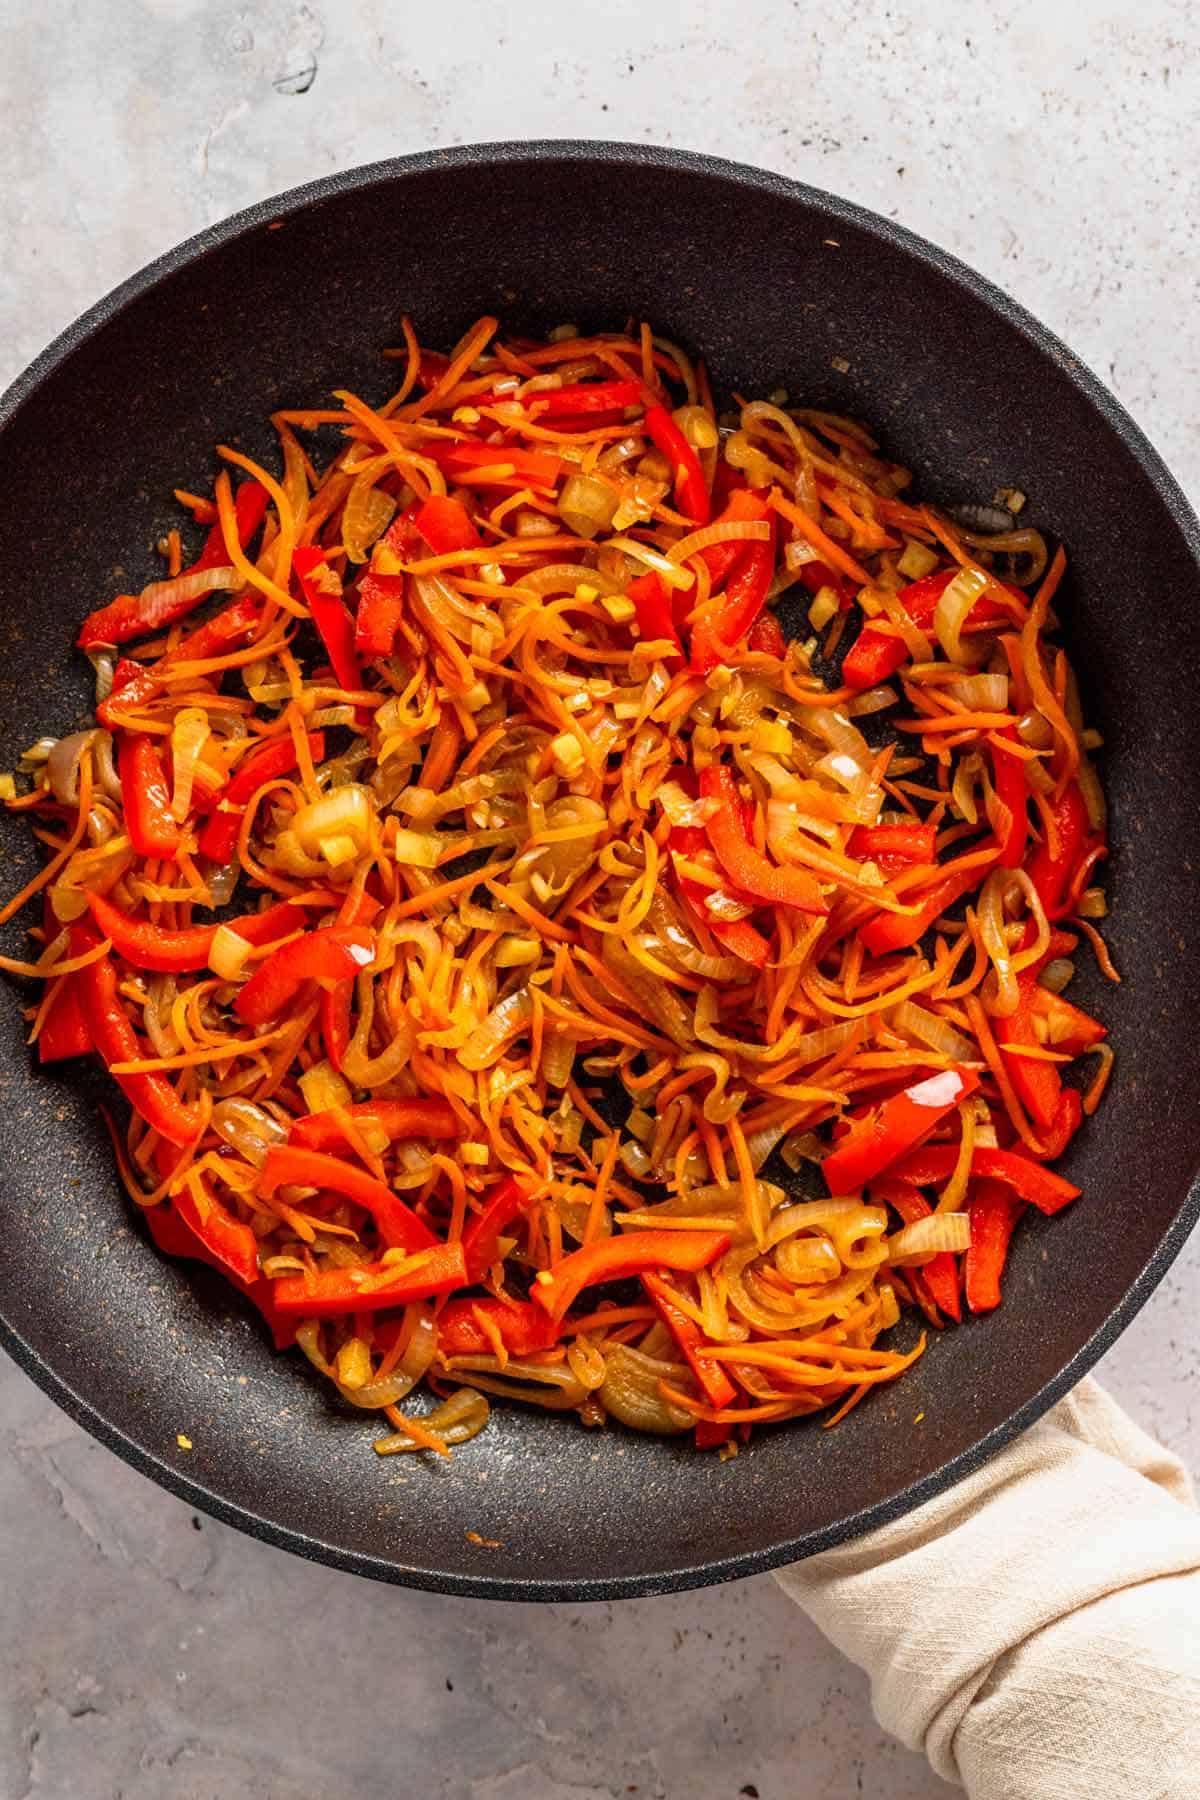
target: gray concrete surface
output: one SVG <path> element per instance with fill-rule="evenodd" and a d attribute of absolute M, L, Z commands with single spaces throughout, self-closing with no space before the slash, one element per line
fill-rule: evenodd
<path fill-rule="evenodd" d="M 1126 401 L 1197 498 L 1200 452 L 1191 405 L 1200 365 L 1196 112 L 1200 9 L 1184 0 L 1057 0 L 930 0 L 919 10 L 854 0 L 575 5 L 444 0 L 426 9 L 379 0 L 39 0 L 0 0 L 0 383 L 103 291 L 174 241 L 245 203 L 338 167 L 432 145 L 537 134 L 657 140 L 755 161 L 831 188 L 902 220 L 974 263 L 1053 325 Z M 192 1514 L 86 1438 L 7 1363 L 0 1370 L 0 1789 L 6 1800 L 360 1800 L 421 1794 L 433 1800 L 581 1800 L 627 1794 L 685 1799 L 927 1800 L 949 1791 L 872 1723 L 863 1684 L 765 1579 L 680 1598 L 593 1608 L 510 1608 L 396 1592 L 301 1563 Z M 1143 1422 L 1198 1465 L 1193 1322 L 1200 1260 L 1194 1247 L 1104 1365 L 1103 1377 Z"/>

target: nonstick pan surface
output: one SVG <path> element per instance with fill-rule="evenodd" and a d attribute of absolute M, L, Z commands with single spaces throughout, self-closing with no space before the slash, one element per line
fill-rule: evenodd
<path fill-rule="evenodd" d="M 1200 1210 L 1195 872 L 1200 859 L 1196 685 L 1200 533 L 1178 488 L 1136 426 L 1063 346 L 984 280 L 889 222 L 778 177 L 663 149 L 550 143 L 484 147 L 415 157 L 339 175 L 251 210 L 170 253 L 97 306 L 43 355 L 0 405 L 0 768 L 40 735 L 74 730 L 89 713 L 90 670 L 69 648 L 85 610 L 158 572 L 153 543 L 179 517 L 170 490 L 210 482 L 218 440 L 268 455 L 267 415 L 346 385 L 382 398 L 393 373 L 377 354 L 411 312 L 424 342 L 450 344 L 485 309 L 518 328 L 615 326 L 639 316 L 706 354 L 719 392 L 787 390 L 871 422 L 928 495 L 951 504 L 1021 487 L 1033 521 L 1068 543 L 1072 571 L 1060 607 L 1091 721 L 1103 731 L 1112 838 L 1110 943 L 1124 979 L 1118 989 L 1083 975 L 1084 996 L 1110 1023 L 1118 1061 L 1107 1099 L 1064 1163 L 1086 1197 L 1055 1220 L 1027 1219 L 1015 1246 L 1002 1309 L 941 1335 L 905 1379 L 871 1397 L 832 1432 L 810 1424 L 763 1432 L 729 1464 L 669 1443 L 499 1404 L 487 1433 L 446 1465 L 374 1457 L 372 1422 L 337 1411 L 298 1355 L 274 1356 L 254 1318 L 211 1271 L 159 1259 L 123 1197 L 97 1107 L 107 1087 L 89 1072 L 32 1070 L 14 991 L 0 1004 L 0 1328 L 9 1351 L 63 1407 L 130 1462 L 195 1505 L 291 1550 L 375 1577 L 451 1592 L 543 1599 L 622 1597 L 729 1579 L 817 1550 L 900 1514 L 960 1478 L 1041 1413 L 1089 1368 L 1152 1292 Z M 23 826 L 0 829 L 3 887 L 10 892 L 35 866 Z M 23 954 L 16 924 L 3 948 Z"/>

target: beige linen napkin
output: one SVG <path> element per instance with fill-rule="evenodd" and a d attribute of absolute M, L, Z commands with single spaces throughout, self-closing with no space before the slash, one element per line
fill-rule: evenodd
<path fill-rule="evenodd" d="M 1090 1378 L 1041 1421 L 976 1473 L 914 1513 L 872 1534 L 783 1570 L 776 1578 L 832 1641 L 869 1674 L 880 1723 L 911 1747 L 924 1750 L 938 1775 L 965 1785 L 972 1800 L 1187 1800 L 1200 1794 L 1200 1520 L 1184 1467 L 1133 1423 Z"/>

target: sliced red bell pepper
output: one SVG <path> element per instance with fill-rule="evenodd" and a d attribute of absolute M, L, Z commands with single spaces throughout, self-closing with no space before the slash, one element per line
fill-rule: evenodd
<path fill-rule="evenodd" d="M 1059 840 L 1053 855 L 1047 838 L 1033 851 L 1026 863 L 1026 870 L 1050 920 L 1055 920 L 1065 915 L 1069 908 L 1065 903 L 1070 889 L 1071 879 L 1088 835 L 1089 819 L 1085 802 L 1077 782 L 1071 781 L 1051 808 Z"/>
<path fill-rule="evenodd" d="M 747 918 L 723 920 L 714 916 L 706 904 L 708 894 L 726 890 L 709 889 L 675 870 L 675 879 L 686 908 L 709 930 L 722 947 L 758 969 L 766 965 L 770 948 L 768 941 Z M 672 830 L 669 842 L 671 848 L 694 862 L 700 854 L 709 855 L 706 832 L 698 828 L 678 827 Z"/>
<path fill-rule="evenodd" d="M 799 581 L 806 590 L 815 595 L 824 587 L 831 587 L 839 598 L 840 610 L 844 610 L 855 597 L 856 590 L 853 583 L 830 568 L 828 564 L 818 559 L 814 559 L 801 565 L 797 571 Z"/>
<path fill-rule="evenodd" d="M 180 827 L 171 814 L 169 791 L 160 753 L 153 739 L 146 735 L 121 734 L 118 740 L 118 759 L 125 822 L 133 848 L 139 856 L 172 861 L 180 847 Z"/>
<path fill-rule="evenodd" d="M 531 1294 L 555 1318 L 561 1318 L 577 1294 L 585 1287 L 663 1268 L 694 1272 L 709 1265 L 730 1245 L 729 1233 L 718 1231 L 645 1230 L 626 1233 L 589 1243 L 562 1259 L 553 1270 L 538 1273 Z"/>
<path fill-rule="evenodd" d="M 530 450 L 504 444 L 434 440 L 422 446 L 421 454 L 434 461 L 451 481 L 458 485 L 470 487 L 479 480 L 478 472 L 504 466 L 512 468 L 512 476 L 503 478 L 517 484 L 553 489 L 564 466 L 562 457 L 546 451 Z"/>
<path fill-rule="evenodd" d="M 179 973 L 205 968 L 218 925 L 171 929 L 124 913 L 103 896 L 91 892 L 85 895 L 93 918 L 102 935 L 110 939 L 115 951 L 132 966 L 144 970 Z M 308 917 L 302 908 L 283 901 L 263 911 L 228 920 L 228 927 L 251 944 L 267 943 L 305 928 Z"/>
<path fill-rule="evenodd" d="M 919 897 L 918 911 L 914 914 L 878 913 L 860 929 L 859 936 L 864 948 L 873 956 L 881 956 L 908 947 L 917 942 L 947 909 L 984 879 L 989 865 L 978 864 L 966 869 L 946 865 L 952 871 L 923 891 Z M 997 846 L 992 861 L 999 854 Z"/>
<path fill-rule="evenodd" d="M 647 408 L 644 420 L 645 430 L 650 439 L 667 458 L 673 471 L 674 493 L 678 510 L 700 527 L 709 522 L 711 507 L 710 497 L 698 455 L 670 414 L 658 403 Z"/>
<path fill-rule="evenodd" d="M 813 914 L 825 914 L 829 910 L 815 877 L 802 868 L 774 866 L 746 838 L 735 779 L 728 767 L 715 763 L 700 773 L 700 795 L 720 801 L 719 808 L 706 823 L 707 836 L 718 861 L 735 887 L 756 900 L 772 905 L 789 907 Z"/>
<path fill-rule="evenodd" d="M 852 831 L 847 846 L 847 855 L 861 861 L 874 861 L 884 868 L 890 865 L 895 867 L 932 864 L 936 859 L 936 828 L 932 825 L 915 823 L 877 826 L 858 826 Z"/>
<path fill-rule="evenodd" d="M 353 1104 L 345 1108 L 345 1116 L 357 1126 L 369 1126 L 385 1133 L 390 1140 L 413 1137 L 451 1139 L 462 1135 L 452 1104 L 442 1098 L 403 1098 L 399 1099 L 380 1099 Z M 347 1144 L 342 1111 L 329 1110 L 315 1113 L 296 1119 L 288 1136 L 291 1144 L 321 1151 Z"/>
<path fill-rule="evenodd" d="M 878 628 L 868 621 L 843 661 L 841 673 L 843 682 L 858 691 L 879 685 L 897 671 L 908 658 L 908 650 L 902 638 Z M 960 571 L 956 566 L 929 575 L 899 590 L 897 597 L 917 628 L 927 632 L 932 628 L 938 599 Z M 963 627 L 968 632 L 992 629 L 1011 620 L 1010 611 L 989 593 L 983 593 L 972 608 Z"/>
<path fill-rule="evenodd" d="M 937 1308 L 957 1323 L 961 1321 L 960 1277 L 957 1257 L 953 1252 L 946 1251 L 935 1254 L 917 1270 L 925 1282 L 928 1294 Z M 892 1206 L 905 1226 L 930 1215 L 932 1207 L 920 1190 L 909 1182 L 885 1179 L 882 1183 L 871 1183 L 871 1198 Z"/>
<path fill-rule="evenodd" d="M 338 684 L 345 690 L 356 691 L 363 687 L 362 670 L 355 647 L 355 622 L 344 602 L 340 577 L 325 563 L 325 553 L 319 546 L 303 546 L 293 552 L 293 565 L 303 596 L 330 660 Z"/>
<path fill-rule="evenodd" d="M 1061 1090 L 1053 1119 L 1048 1127 L 1040 1132 L 1043 1149 L 1042 1157 L 1037 1160 L 1053 1161 L 1063 1154 L 1071 1140 L 1082 1124 L 1083 1112 L 1081 1096 L 1076 1089 L 1064 1085 Z"/>
<path fill-rule="evenodd" d="M 307 981 L 338 982 L 361 972 L 373 959 L 375 943 L 374 932 L 364 927 L 326 927 L 287 942 L 265 959 L 237 995 L 232 1005 L 239 1018 L 250 1025 L 261 1025 L 278 1016 Z"/>
<path fill-rule="evenodd" d="M 249 593 L 240 597 L 182 638 L 165 660 L 168 664 L 205 660 L 222 656 L 252 636 L 261 623 L 263 604 L 261 594 Z"/>
<path fill-rule="evenodd" d="M 746 635 L 762 611 L 773 578 L 775 562 L 775 533 L 772 521 L 770 537 L 764 542 L 753 541 L 745 545 L 727 580 L 720 608 L 712 617 L 697 624 L 692 637 L 690 665 L 695 672 L 706 673 L 728 657 Z"/>
<path fill-rule="evenodd" d="M 258 1278 L 258 1242 L 251 1228 L 233 1214 L 206 1184 L 205 1190 L 206 1206 L 202 1211 L 190 1186 L 185 1183 L 172 1198 L 173 1207 L 190 1229 L 211 1253 L 217 1264 L 235 1276 L 248 1287 Z"/>
<path fill-rule="evenodd" d="M 1078 1056 L 1093 1048 L 1109 1034 L 1106 1026 L 1058 994 L 1054 994 L 1035 981 L 1030 990 L 1031 1010 L 1046 1021 L 1048 1028 L 1047 1047 L 1071 1056 Z"/>
<path fill-rule="evenodd" d="M 508 1354 L 518 1358 L 551 1348 L 560 1336 L 563 1326 L 549 1317 L 544 1308 L 533 1303 L 482 1295 L 451 1300 L 439 1312 L 436 1322 L 438 1352 L 447 1356 L 464 1355 L 493 1355 L 495 1347 L 492 1339 L 479 1322 L 478 1313 L 494 1325 Z"/>
<path fill-rule="evenodd" d="M 1010 1053 L 1004 1061 L 1014 1088 L 1040 1130 L 1047 1130 L 1054 1121 L 1062 1089 L 1061 1079 L 1057 1066 L 1043 1059 Z M 1018 1005 L 1011 1015 L 993 1018 L 992 1025 L 994 1036 L 1002 1049 L 1040 1048 L 1033 1021 L 1035 992 L 1039 985 L 1031 968 L 1017 977 Z"/>
<path fill-rule="evenodd" d="M 295 1341 L 294 1325 L 277 1313 L 273 1300 L 273 1281 L 260 1275 L 250 1282 L 244 1281 L 202 1241 L 178 1213 L 167 1202 L 144 1210 L 144 1217 L 151 1236 L 158 1249 L 168 1256 L 200 1261 L 217 1269 L 257 1307 L 271 1331 L 275 1349 L 288 1349 Z"/>
<path fill-rule="evenodd" d="M 390 1279 L 385 1287 L 371 1288 L 369 1284 L 390 1275 L 389 1265 L 379 1262 L 347 1269 L 332 1269 L 279 1278 L 274 1282 L 274 1301 L 279 1314 L 286 1318 L 331 1317 L 379 1311 L 450 1292 L 464 1284 L 462 1246 L 456 1244 L 436 1244 L 425 1251 L 421 1265 Z"/>
<path fill-rule="evenodd" d="M 977 1313 L 997 1307 L 1001 1301 L 1000 1278 L 1006 1262 L 1013 1229 L 1024 1208 L 1010 1187 L 1001 1181 L 986 1179 L 975 1183 L 969 1208 L 971 1227 L 971 1242 L 965 1254 L 965 1282 L 967 1305 L 972 1312 Z"/>
<path fill-rule="evenodd" d="M 733 1424 L 703 1419 L 697 1419 L 694 1430 L 694 1440 L 696 1449 L 701 1450 L 721 1447 L 731 1442 L 733 1435 Z"/>
<path fill-rule="evenodd" d="M 436 556 L 479 547 L 482 539 L 462 502 L 451 496 L 432 495 L 421 506 L 415 517 L 416 528 Z"/>
<path fill-rule="evenodd" d="M 132 659 L 123 657 L 116 662 L 111 690 L 107 698 L 96 705 L 97 722 L 107 728 L 115 728 L 119 723 L 119 715 L 144 704 L 157 693 L 158 683 L 154 671 Z"/>
<path fill-rule="evenodd" d="M 320 1001 L 319 1018 L 320 1035 L 327 1059 L 336 1072 L 341 1072 L 345 1055 L 351 1040 L 350 1014 L 354 991 L 354 980 L 348 979 L 323 990 Z"/>
<path fill-rule="evenodd" d="M 358 604 L 355 616 L 355 646 L 360 656 L 371 658 L 386 656 L 391 653 L 404 610 L 405 579 L 403 575 L 382 575 L 369 570 L 361 578 L 358 591 Z"/>
<path fill-rule="evenodd" d="M 773 612 L 765 609 L 753 624 L 747 636 L 747 645 L 750 650 L 782 659 L 786 652 L 786 640 L 777 618 Z"/>
<path fill-rule="evenodd" d="M 683 657 L 683 647 L 673 614 L 671 598 L 657 572 L 652 571 L 631 581 L 626 590 L 626 596 L 635 606 L 640 640 L 644 642 L 665 640 L 672 644 L 674 656 Z"/>
<path fill-rule="evenodd" d="M 675 1289 L 658 1272 L 648 1271 L 640 1278 L 660 1316 L 688 1363 L 703 1393 L 708 1405 L 717 1410 L 729 1406 L 737 1399 L 737 1389 L 720 1363 L 703 1353 L 708 1341 L 699 1327 L 680 1307 Z"/>
<path fill-rule="evenodd" d="M 173 593 L 167 582 L 154 582 L 140 595 L 123 594 L 86 617 L 76 642 L 84 651 L 100 645 L 119 645 L 164 629 L 203 605 L 211 590 L 188 596 L 185 590 Z M 258 482 L 245 482 L 238 490 L 235 502 L 239 542 L 244 549 L 262 520 L 268 496 Z M 224 566 L 228 560 L 220 525 L 211 530 L 200 556 L 189 568 L 180 572 L 184 576 Z"/>
<path fill-rule="evenodd" d="M 513 1177 L 506 1177 L 491 1191 L 482 1209 L 471 1221 L 464 1232 L 462 1239 L 469 1281 L 476 1283 L 483 1281 L 492 1265 L 497 1260 L 499 1239 L 521 1210 L 527 1198 L 527 1189 Z"/>
<path fill-rule="evenodd" d="M 927 1077 L 854 1118 L 848 1133 L 822 1163 L 822 1171 L 832 1195 L 859 1191 L 869 1180 L 925 1141 L 939 1123 L 979 1087 L 979 1078 L 972 1070 L 956 1067 Z"/>
<path fill-rule="evenodd" d="M 642 391 L 640 380 L 609 379 L 590 382 L 569 383 L 558 389 L 546 389 L 527 395 L 523 403 L 532 418 L 584 415 L 597 412 L 619 411 L 639 403 Z"/>
<path fill-rule="evenodd" d="M 263 1193 L 270 1194 L 283 1185 L 333 1190 L 370 1212 L 386 1245 L 415 1252 L 441 1242 L 399 1195 L 357 1165 L 334 1156 L 299 1145 L 292 1144 L 270 1148 L 259 1184 Z"/>
<path fill-rule="evenodd" d="M 771 522 L 775 516 L 765 499 L 747 487 L 743 486 L 732 490 L 721 513 L 711 522 L 715 525 L 755 522 Z M 695 553 L 708 569 L 710 590 L 716 592 L 748 549 L 748 540 L 732 539 L 712 544 Z"/>
<path fill-rule="evenodd" d="M 1056 1212 L 1080 1194 L 1081 1190 L 1044 1166 L 1017 1151 L 977 1146 L 972 1157 L 971 1176 L 1003 1181 L 1023 1199 L 1049 1215 Z M 935 1185 L 948 1179 L 957 1161 L 958 1145 L 938 1144 L 917 1149 L 894 1166 L 892 1174 L 921 1186 Z"/>
<path fill-rule="evenodd" d="M 74 977 L 84 1021 L 96 1051 L 107 1066 L 144 1059 L 145 1052 L 119 997 L 117 970 L 110 955 L 106 955 L 76 971 Z M 200 1134 L 206 1115 L 199 1104 L 184 1104 L 162 1071 L 114 1074 L 114 1078 L 138 1114 L 164 1138 L 179 1146 L 189 1145 Z M 75 923 L 71 929 L 71 953 L 75 957 L 95 948 L 100 941 L 91 923 Z"/>
<path fill-rule="evenodd" d="M 47 1012 L 37 1039 L 39 1062 L 46 1064 L 88 1054 L 94 1049 L 73 976 L 67 975 Z"/>
<path fill-rule="evenodd" d="M 222 792 L 217 806 L 209 818 L 200 836 L 198 846 L 200 853 L 221 866 L 227 865 L 232 857 L 245 807 L 262 785 L 292 772 L 297 767 L 298 757 L 294 740 L 289 732 L 254 752 L 240 764 Z M 306 734 L 314 763 L 323 760 L 325 752 L 325 738 L 322 730 Z"/>

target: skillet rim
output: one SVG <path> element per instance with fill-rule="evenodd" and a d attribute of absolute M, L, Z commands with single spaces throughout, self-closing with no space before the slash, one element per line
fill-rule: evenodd
<path fill-rule="evenodd" d="M 485 165 L 576 161 L 699 174 L 823 210 L 830 219 L 875 236 L 951 281 L 1051 358 L 1118 437 L 1166 507 L 1200 573 L 1200 523 L 1177 481 L 1140 427 L 1086 364 L 1022 305 L 958 258 L 888 218 L 806 183 L 735 161 L 671 147 L 604 140 L 539 139 L 489 142 L 424 151 L 356 166 L 288 189 L 208 226 L 154 259 L 103 296 L 49 343 L 0 397 L 0 440 L 11 419 L 77 348 L 159 281 L 250 230 L 358 189 L 426 173 Z M 771 1570 L 842 1543 L 902 1516 L 978 1469 L 1011 1440 L 1034 1424 L 1090 1370 L 1146 1303 L 1200 1219 L 1200 1171 L 1196 1172 L 1156 1249 L 1117 1305 L 1049 1382 L 979 1441 L 889 1498 L 827 1526 L 766 1548 L 704 1560 L 663 1573 L 591 1578 L 494 1577 L 407 1566 L 285 1527 L 192 1478 L 102 1415 L 0 1313 L 0 1345 L 51 1399 L 108 1449 L 184 1502 L 273 1546 L 349 1572 L 394 1584 L 465 1597 L 551 1602 L 636 1598 L 712 1585 Z"/>

